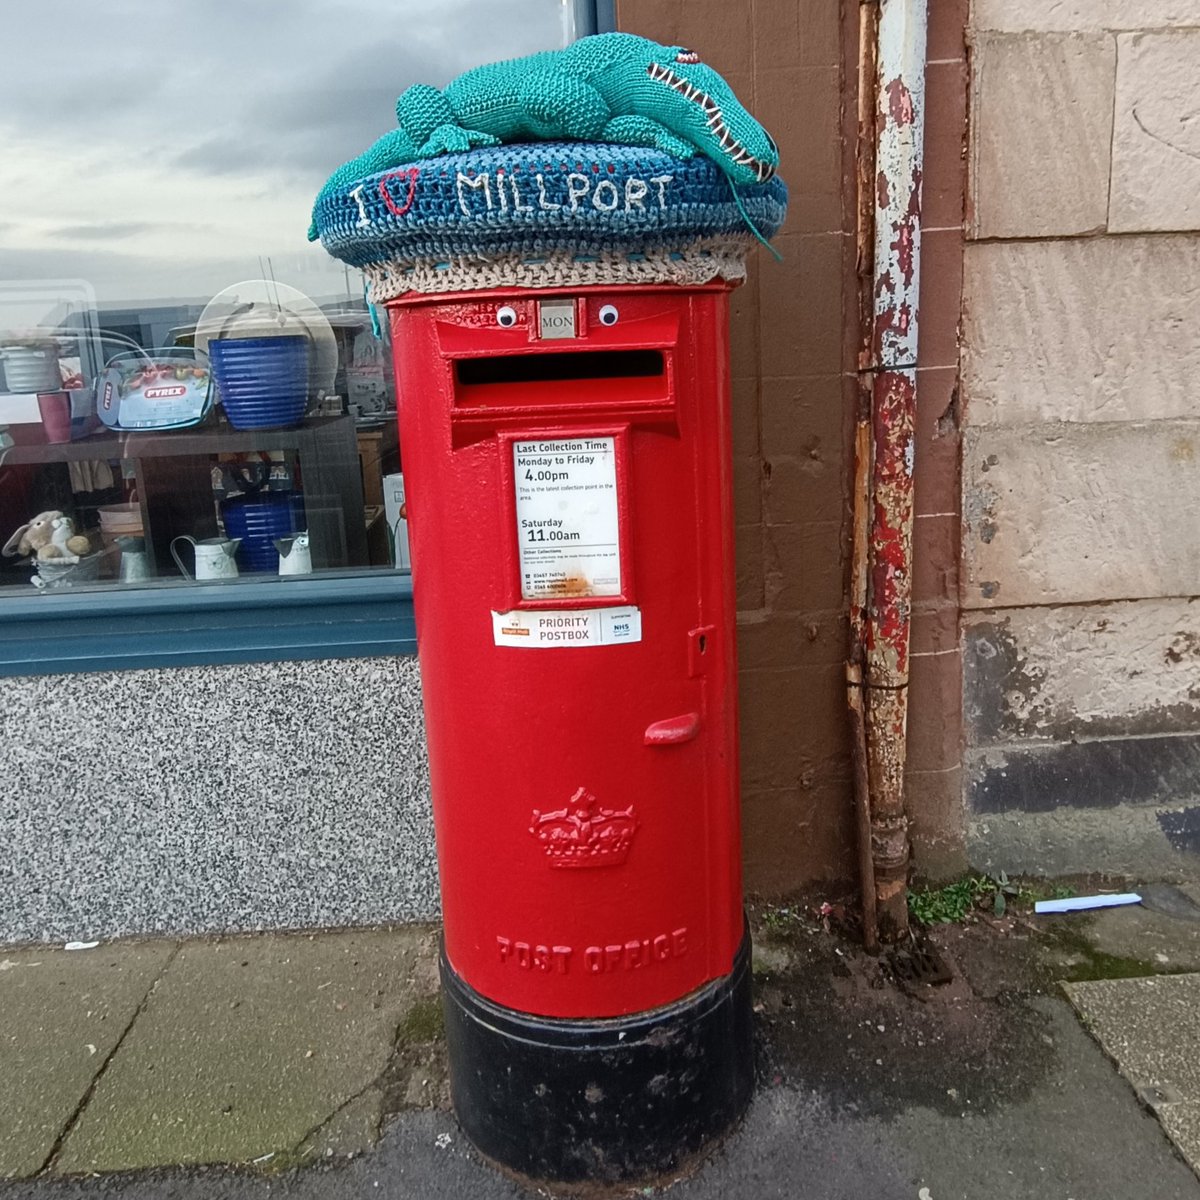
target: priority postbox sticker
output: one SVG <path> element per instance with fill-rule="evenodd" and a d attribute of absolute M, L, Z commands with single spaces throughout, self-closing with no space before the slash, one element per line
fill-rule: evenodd
<path fill-rule="evenodd" d="M 620 596 L 622 589 L 616 474 L 616 443 L 614 437 L 582 437 L 573 439 L 517 441 L 513 443 L 516 514 L 522 597 L 526 599 L 601 597 Z"/>
<path fill-rule="evenodd" d="M 552 648 L 611 645 L 641 642 L 641 614 L 638 608 L 631 606 L 614 608 L 555 610 L 517 610 L 505 613 L 492 612 L 494 643 L 499 644 L 524 648 Z"/>

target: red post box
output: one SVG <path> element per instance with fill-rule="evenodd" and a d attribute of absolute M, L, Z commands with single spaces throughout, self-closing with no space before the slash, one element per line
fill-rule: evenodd
<path fill-rule="evenodd" d="M 726 282 L 691 287 L 657 284 L 403 296 L 390 304 L 444 923 L 443 979 L 454 1104 L 466 1132 L 483 1151 L 516 1170 L 557 1179 L 617 1178 L 671 1168 L 740 1116 L 753 1088 L 748 943 L 741 898 Z"/>

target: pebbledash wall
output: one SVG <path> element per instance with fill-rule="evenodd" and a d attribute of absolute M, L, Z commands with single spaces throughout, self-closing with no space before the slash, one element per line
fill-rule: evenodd
<path fill-rule="evenodd" d="M 439 911 L 418 668 L 415 658 L 380 657 L 18 677 L 0 680 L 4 738 L 0 816 L 0 941 L 104 940 L 132 934 L 327 927 L 429 919 Z"/>
<path fill-rule="evenodd" d="M 980 865 L 1048 873 L 1097 870 L 1165 877 L 1196 870 L 1200 846 L 1200 316 L 1200 4 L 1199 0 L 975 0 L 971 20 L 971 205 L 965 261 L 962 376 L 965 421 L 962 597 L 969 853 Z"/>

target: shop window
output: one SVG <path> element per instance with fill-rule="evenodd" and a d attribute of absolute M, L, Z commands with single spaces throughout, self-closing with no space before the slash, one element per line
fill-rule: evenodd
<path fill-rule="evenodd" d="M 39 54 L 9 54 L 0 88 L 0 355 L 0 604 L 22 597 L 194 587 L 194 579 L 236 587 L 285 576 L 333 576 L 406 570 L 402 472 L 386 321 L 372 322 L 360 276 L 306 241 L 309 207 L 327 173 L 386 131 L 396 95 L 412 82 L 443 83 L 476 62 L 563 45 L 574 33 L 572 7 L 555 0 L 450 0 L 420 8 L 379 0 L 189 5 L 47 0 L 5 14 L 10 46 L 60 45 L 64 29 L 81 51 L 51 79 Z"/>

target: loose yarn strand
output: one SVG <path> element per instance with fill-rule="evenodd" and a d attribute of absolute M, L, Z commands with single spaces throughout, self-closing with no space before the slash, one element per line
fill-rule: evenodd
<path fill-rule="evenodd" d="M 748 213 L 736 186 L 733 182 L 729 180 L 729 185 L 737 208 L 745 224 L 754 236 L 773 256 L 777 261 L 782 262 L 783 257 L 755 225 Z"/>

